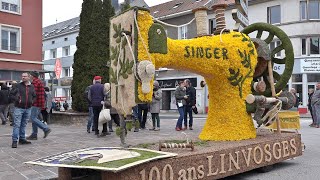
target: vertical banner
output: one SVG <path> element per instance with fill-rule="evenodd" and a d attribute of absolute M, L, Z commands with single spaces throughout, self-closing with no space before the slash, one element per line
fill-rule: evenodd
<path fill-rule="evenodd" d="M 59 58 L 57 59 L 56 60 L 55 65 L 55 69 L 54 69 L 57 79 L 61 78 L 60 77 L 62 68 L 61 67 L 61 62 Z"/>

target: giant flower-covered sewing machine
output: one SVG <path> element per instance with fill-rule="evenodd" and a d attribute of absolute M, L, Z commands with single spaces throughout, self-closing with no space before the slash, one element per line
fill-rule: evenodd
<path fill-rule="evenodd" d="M 275 85 L 275 92 L 282 90 L 291 76 L 293 64 L 293 54 L 291 42 L 284 32 L 272 25 L 261 23 L 254 24 L 246 28 L 241 32 L 229 32 L 218 35 L 207 35 L 191 39 L 177 40 L 167 38 L 164 28 L 159 24 L 154 22 L 148 10 L 133 8 L 111 19 L 112 28 L 110 32 L 111 44 L 111 55 L 110 74 L 112 106 L 116 108 L 121 116 L 122 121 L 130 118 L 132 107 L 141 102 L 150 102 L 152 98 L 152 89 L 155 68 L 166 67 L 193 72 L 203 76 L 206 81 L 210 95 L 208 117 L 199 138 L 203 140 L 239 140 L 255 138 L 256 133 L 250 112 L 256 112 L 257 106 L 246 104 L 245 99 L 250 93 L 271 96 L 270 79 L 268 72 L 268 62 L 286 64 L 283 76 L 273 73 L 277 81 Z M 266 83 L 266 90 L 253 92 L 260 78 Z M 268 44 L 276 37 L 283 43 L 271 51 Z M 274 54 L 283 50 L 286 56 L 282 59 L 274 58 Z M 256 38 L 251 40 L 248 36 L 249 33 L 256 33 Z M 264 31 L 269 33 L 266 39 L 260 40 Z"/>

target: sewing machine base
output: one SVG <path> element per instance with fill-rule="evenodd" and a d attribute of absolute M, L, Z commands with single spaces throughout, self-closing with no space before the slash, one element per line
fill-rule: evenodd
<path fill-rule="evenodd" d="M 239 141 L 213 142 L 209 141 L 206 147 L 201 146 L 195 146 L 195 151 L 190 151 L 186 149 L 165 149 L 168 151 L 178 153 L 178 156 L 170 158 L 153 161 L 143 164 L 115 173 L 111 171 L 101 171 L 95 172 L 95 176 L 98 173 L 102 180 L 131 180 L 133 179 L 138 180 L 157 179 L 155 180 L 166 179 L 217 179 L 268 166 L 302 155 L 303 148 L 301 141 L 301 135 L 296 133 L 284 133 L 280 134 L 267 132 L 257 134 L 259 135 L 254 139 Z M 59 168 L 59 179 L 63 180 L 72 178 L 72 174 L 78 169 L 64 168 Z M 83 171 L 83 169 L 79 169 L 78 171 Z"/>

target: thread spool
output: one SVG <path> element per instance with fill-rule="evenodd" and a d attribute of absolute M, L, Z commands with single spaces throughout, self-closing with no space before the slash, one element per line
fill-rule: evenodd
<path fill-rule="evenodd" d="M 190 148 L 192 152 L 194 149 L 194 145 L 192 141 L 189 142 L 191 143 L 163 143 L 159 142 L 159 151 L 161 151 L 163 149 L 169 149 L 173 148 L 184 149 L 188 149 Z"/>
<path fill-rule="evenodd" d="M 208 8 L 203 6 L 198 8 L 192 10 L 192 11 L 195 15 L 196 25 L 197 29 L 197 33 L 198 37 L 199 37 L 203 36 L 208 35 L 208 29 L 207 18 L 207 14 Z"/>
<path fill-rule="evenodd" d="M 216 30 L 214 32 L 215 35 L 220 34 L 221 31 L 226 28 L 225 13 L 224 15 L 225 11 L 225 10 L 228 5 L 224 0 L 218 0 L 217 3 L 212 6 L 213 11 L 215 12 L 216 22 Z"/>

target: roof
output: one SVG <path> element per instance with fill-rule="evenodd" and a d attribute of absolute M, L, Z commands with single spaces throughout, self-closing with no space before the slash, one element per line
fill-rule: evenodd
<path fill-rule="evenodd" d="M 154 6 L 150 7 L 150 9 L 151 15 L 157 18 L 164 18 L 169 15 L 175 14 L 187 11 L 191 11 L 191 10 L 208 4 L 211 3 L 212 0 L 173 0 L 168 2 Z"/>
<path fill-rule="evenodd" d="M 71 19 L 58 23 L 45 27 L 42 30 L 43 34 L 42 35 L 42 39 L 46 39 L 57 36 L 63 34 L 71 32 L 78 32 L 80 28 L 80 17 L 76 17 Z M 130 4 L 130 6 L 136 6 L 148 8 L 148 6 L 145 2 L 144 0 L 133 0 Z M 113 4 L 117 4 L 118 2 L 117 0 L 113 0 L 112 2 Z M 119 9 L 119 4 L 117 8 Z"/>
<path fill-rule="evenodd" d="M 80 19 L 80 17 L 76 17 L 59 23 L 48 26 L 43 28 L 43 35 L 42 33 L 43 39 L 44 39 L 52 37 L 57 35 L 66 33 L 75 31 L 79 31 Z"/>

